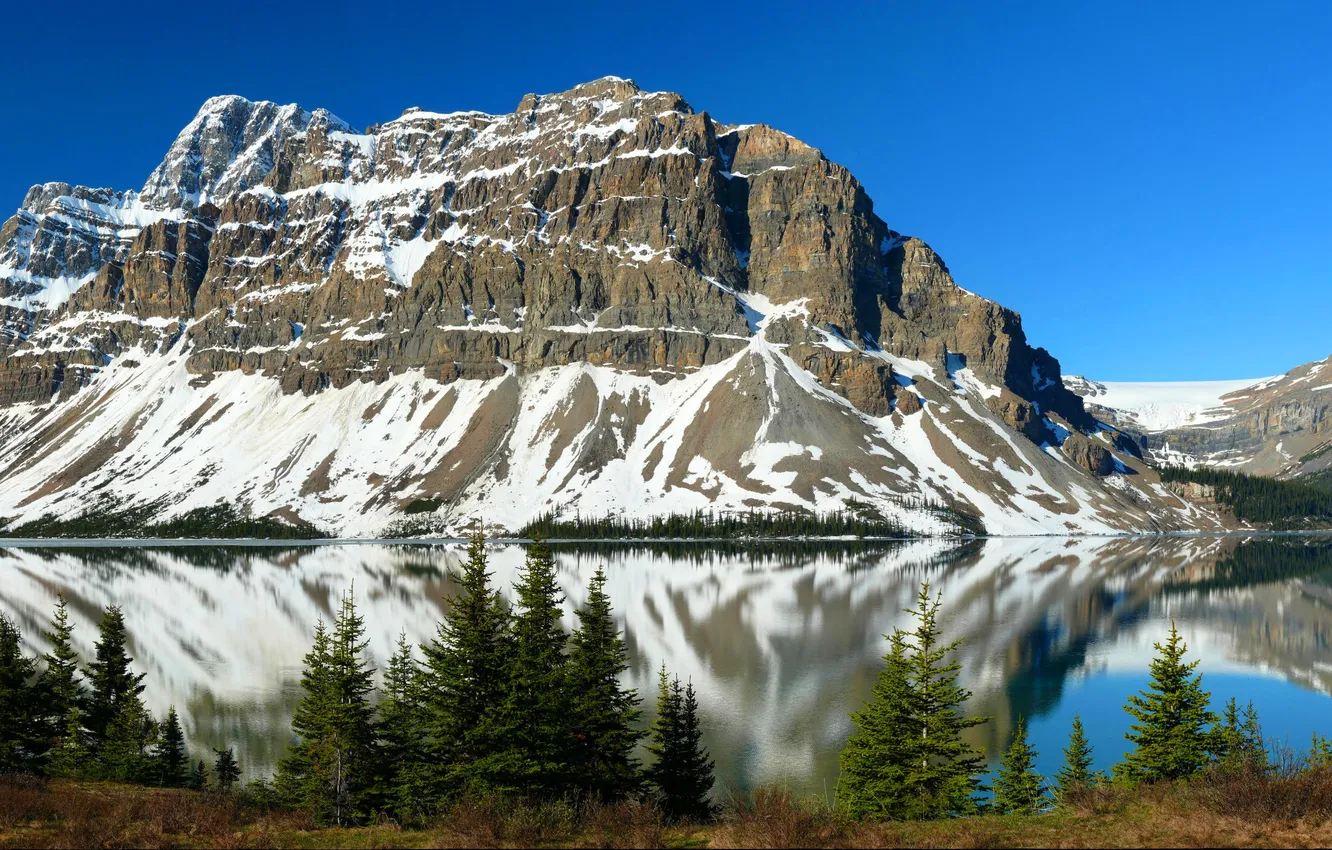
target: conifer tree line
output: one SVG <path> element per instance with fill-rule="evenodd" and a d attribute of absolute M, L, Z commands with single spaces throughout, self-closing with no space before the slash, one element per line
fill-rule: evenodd
<path fill-rule="evenodd" d="M 294 744 L 279 766 L 272 791 L 281 803 L 313 813 L 322 823 L 358 823 L 386 814 L 401 823 L 419 823 L 458 799 L 503 797 L 531 801 L 570 799 L 609 802 L 633 798 L 652 798 L 668 816 L 699 819 L 710 817 L 713 765 L 701 741 L 701 722 L 692 685 L 664 679 L 658 714 L 650 729 L 641 729 L 640 696 L 620 681 L 629 664 L 625 642 L 614 621 L 604 569 L 593 574 L 572 635 L 563 631 L 563 600 L 550 551 L 540 540 L 530 547 L 509 607 L 492 583 L 482 537 L 472 538 L 454 596 L 433 640 L 417 650 L 401 635 L 386 669 L 377 705 L 372 702 L 375 672 L 365 660 L 364 624 L 348 592 L 331 627 L 318 623 L 302 681 L 304 696 L 293 719 Z M 654 762 L 645 768 L 636 754 L 645 737 Z"/>
<path fill-rule="evenodd" d="M 316 623 L 301 682 L 303 696 L 292 718 L 292 744 L 272 780 L 252 783 L 248 790 L 266 802 L 307 811 L 320 823 L 346 825 L 387 818 L 416 825 L 462 798 L 509 798 L 525 801 L 650 799 L 669 817 L 702 820 L 712 816 L 713 764 L 702 742 L 701 718 L 693 685 L 663 673 L 657 716 L 643 729 L 639 694 L 620 683 L 629 663 L 624 638 L 615 623 L 604 570 L 594 573 L 572 635 L 563 631 L 563 600 L 549 548 L 539 542 L 530 547 L 510 607 L 492 584 L 483 539 L 471 540 L 455 594 L 433 640 L 417 649 L 402 634 L 377 687 L 378 672 L 369 663 L 364 621 L 347 591 L 331 624 Z M 72 645 L 72 626 L 62 597 L 47 639 L 53 648 L 39 661 L 23 655 L 20 634 L 8 619 L 0 619 L 0 772 L 231 791 L 242 774 L 232 749 L 212 751 L 212 771 L 204 761 L 193 762 L 174 706 L 159 723 L 143 705 L 144 675 L 133 671 L 123 615 L 115 606 L 105 610 L 94 658 L 82 667 Z M 638 753 L 644 742 L 652 762 L 642 765 Z"/>
<path fill-rule="evenodd" d="M 93 658 L 82 664 L 72 642 L 74 630 L 63 595 L 58 597 L 50 629 L 42 634 L 51 647 L 39 660 L 24 656 L 20 631 L 8 618 L 0 614 L 0 774 L 33 774 L 50 777 L 117 781 L 175 788 L 206 787 L 211 783 L 208 767 L 202 762 L 192 771 L 180 719 L 173 705 L 160 722 L 143 704 L 144 675 L 133 671 L 124 616 L 118 607 L 108 606 L 100 619 Z M 240 777 L 232 750 L 215 751 L 217 782 L 226 790 Z"/>
<path fill-rule="evenodd" d="M 1332 520 L 1332 492 L 1301 480 L 1282 480 L 1205 467 L 1189 468 L 1168 466 L 1160 469 L 1161 481 L 1166 482 L 1195 483 L 1214 487 L 1217 501 L 1232 508 L 1239 519 L 1267 525 L 1277 529 L 1292 529 L 1313 526 L 1326 527 Z"/>
<path fill-rule="evenodd" d="M 553 539 L 605 540 L 614 539 L 708 539 L 834 537 L 839 536 L 897 538 L 918 536 L 907 527 L 885 518 L 870 505 L 849 500 L 845 508 L 826 512 L 787 510 L 774 513 L 756 510 L 727 512 L 698 510 L 691 513 L 662 515 L 647 518 L 563 516 L 554 512 L 542 515 L 521 529 L 520 536 Z M 984 528 L 976 517 L 960 513 L 925 496 L 899 496 L 893 501 L 903 509 L 934 514 L 952 525 L 959 534 L 984 534 Z"/>
<path fill-rule="evenodd" d="M 250 515 L 248 507 L 234 505 L 226 501 L 193 509 L 170 519 L 161 518 L 170 506 L 162 500 L 142 505 L 126 506 L 114 499 L 106 499 L 77 516 L 63 518 L 51 513 L 12 527 L 0 523 L 0 538 L 109 538 L 126 537 L 149 538 L 249 538 L 305 540 L 331 537 L 335 535 L 304 521 L 289 522 L 272 517 L 257 517 Z"/>
<path fill-rule="evenodd" d="M 1019 717 L 991 787 L 983 785 L 987 770 L 984 753 L 965 742 L 963 732 L 992 719 L 966 715 L 962 708 L 972 693 L 958 683 L 961 667 L 954 655 L 961 642 L 942 643 L 938 618 L 942 597 L 930 596 L 928 583 L 921 588 L 914 608 L 915 628 L 886 635 L 889 647 L 869 702 L 851 716 L 855 730 L 841 752 L 837 804 L 855 818 L 892 820 L 929 819 L 976 814 L 986 810 L 1002 814 L 1037 814 L 1062 801 L 1071 794 L 1111 782 L 1131 785 L 1192 779 L 1210 770 L 1266 772 L 1273 769 L 1253 704 L 1241 709 L 1232 697 L 1220 716 L 1210 710 L 1211 694 L 1203 689 L 1197 661 L 1186 661 L 1187 646 L 1173 623 L 1164 643 L 1157 643 L 1147 689 L 1129 697 L 1124 708 L 1133 721 L 1126 737 L 1131 746 L 1109 777 L 1094 768 L 1093 752 L 1080 717 L 1075 715 L 1063 762 L 1050 785 L 1035 769 L 1038 754 L 1029 742 L 1026 720 Z M 1307 762 L 1311 769 L 1332 766 L 1332 743 L 1316 735 Z"/>
<path fill-rule="evenodd" d="M 433 639 L 417 648 L 400 636 L 381 678 L 369 662 L 364 620 L 346 591 L 331 624 L 316 622 L 302 677 L 303 696 L 292 719 L 292 744 L 272 780 L 254 782 L 246 789 L 270 804 L 305 810 L 322 824 L 348 825 L 386 818 L 417 825 L 464 799 L 615 801 L 648 798 L 669 818 L 701 821 L 713 817 L 714 764 L 703 744 L 698 698 L 692 684 L 659 670 L 655 717 L 645 727 L 641 696 L 620 681 L 628 666 L 626 642 L 615 624 L 604 569 L 594 573 L 572 634 L 562 628 L 563 601 L 549 548 L 531 545 L 510 606 L 492 583 L 483 539 L 473 537 L 452 599 Z M 1082 718 L 1074 717 L 1062 765 L 1050 780 L 1039 774 L 1025 719 L 1019 717 L 990 786 L 986 754 L 966 741 L 966 733 L 992 719 L 968 715 L 957 642 L 943 641 L 942 599 L 925 584 L 916 596 L 913 627 L 885 635 L 888 648 L 870 700 L 851 716 L 855 729 L 841 752 L 836 805 L 857 819 L 936 819 L 981 813 L 1037 814 L 1078 793 L 1107 783 L 1132 784 L 1187 781 L 1211 771 L 1273 771 L 1257 712 L 1231 698 L 1218 714 L 1174 622 L 1150 664 L 1148 685 L 1123 706 L 1131 719 L 1127 752 L 1108 774 L 1098 771 Z M 144 675 L 134 671 L 124 616 L 114 605 L 103 612 L 92 659 L 81 660 L 73 647 L 73 628 L 63 596 L 44 636 L 51 649 L 39 658 L 27 657 L 15 624 L 0 616 L 0 772 L 230 792 L 242 774 L 232 749 L 214 749 L 201 760 L 189 751 L 175 707 L 159 721 L 143 705 Z M 1311 769 L 1332 769 L 1332 742 L 1315 735 L 1307 763 Z"/>

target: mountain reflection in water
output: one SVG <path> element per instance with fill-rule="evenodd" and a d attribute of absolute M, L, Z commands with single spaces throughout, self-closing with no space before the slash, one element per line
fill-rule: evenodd
<path fill-rule="evenodd" d="M 1332 540 L 1317 538 L 1160 537 L 1156 538 L 1042 538 L 757 547 L 605 545 L 554 549 L 569 612 L 584 599 L 586 582 L 597 566 L 607 566 L 609 592 L 625 628 L 633 662 L 628 674 L 651 706 L 660 663 L 697 687 L 720 782 L 737 788 L 776 781 L 819 793 L 836 784 L 838 751 L 851 729 L 847 714 L 867 699 L 886 647 L 882 635 L 910 621 L 904 612 L 924 580 L 943 593 L 945 637 L 966 639 L 960 651 L 964 682 L 976 692 L 968 709 L 995 719 L 975 732 L 989 754 L 998 753 L 1019 715 L 1038 721 L 1056 710 L 1071 684 L 1120 673 L 1136 688 L 1171 617 L 1178 623 L 1203 671 L 1327 694 L 1332 683 L 1328 638 L 1332 617 Z M 298 699 L 301 664 L 316 619 L 330 620 L 339 594 L 351 586 L 363 611 L 376 664 L 382 666 L 400 631 L 417 644 L 432 639 L 464 548 L 460 545 L 347 545 L 292 547 L 237 546 L 0 548 L 0 610 L 16 621 L 36 651 L 57 593 L 67 594 L 80 651 L 88 658 L 102 607 L 116 603 L 126 612 L 137 669 L 147 673 L 146 702 L 159 714 L 176 704 L 194 747 L 234 744 L 249 776 L 268 775 L 288 744 L 290 715 Z M 523 561 L 523 546 L 492 546 L 491 567 L 507 591 Z M 1302 743 L 1313 725 L 1272 731 Z M 1055 760 L 1063 740 L 1037 741 Z"/>

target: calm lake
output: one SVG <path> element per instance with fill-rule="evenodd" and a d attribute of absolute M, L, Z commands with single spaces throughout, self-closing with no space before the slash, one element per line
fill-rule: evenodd
<path fill-rule="evenodd" d="M 1072 717 L 1081 713 L 1102 767 L 1114 762 L 1124 750 L 1124 697 L 1144 686 L 1153 644 L 1177 621 L 1218 708 L 1230 696 L 1256 704 L 1268 738 L 1303 748 L 1314 730 L 1332 734 L 1332 540 L 1320 538 L 1159 537 L 1155 538 L 1026 538 L 874 544 L 812 544 L 729 548 L 715 544 L 555 546 L 569 611 L 581 602 L 589 575 L 602 564 L 633 655 L 630 675 L 649 706 L 655 701 L 656 671 L 661 662 L 697 687 L 720 786 L 743 788 L 780 781 L 807 793 L 830 793 L 837 780 L 837 753 L 851 729 L 848 714 L 865 702 L 887 646 L 881 635 L 910 621 L 904 613 L 924 580 L 943 593 L 942 623 L 949 638 L 964 638 L 960 654 L 972 712 L 994 717 L 974 737 L 996 759 L 1018 717 L 1027 717 L 1045 774 L 1057 769 Z M 400 632 L 418 644 L 433 637 L 463 545 L 339 544 L 301 547 L 202 545 L 157 547 L 17 545 L 0 548 L 0 610 L 16 621 L 36 651 L 57 593 L 66 593 L 84 658 L 90 654 L 100 610 L 109 603 L 123 607 L 132 636 L 136 668 L 147 673 L 145 700 L 160 717 L 171 703 L 179 709 L 192 747 L 234 745 L 248 777 L 269 775 L 289 742 L 289 720 L 300 693 L 301 662 L 317 619 L 330 620 L 340 593 L 352 586 L 367 625 L 374 660 L 381 666 Z M 495 545 L 491 568 L 507 589 L 523 562 L 522 545 Z"/>

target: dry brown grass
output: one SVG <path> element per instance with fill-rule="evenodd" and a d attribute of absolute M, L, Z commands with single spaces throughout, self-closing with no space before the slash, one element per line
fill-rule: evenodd
<path fill-rule="evenodd" d="M 39 847 L 93 847 L 97 848 L 198 846 L 219 847 L 264 846 L 263 830 L 250 829 L 255 818 L 247 818 L 238 798 L 103 784 L 62 783 L 48 784 L 30 780 L 0 780 L 0 841 L 9 845 Z"/>
<path fill-rule="evenodd" d="M 660 812 L 650 804 L 639 802 L 624 802 L 613 804 L 595 804 L 585 807 L 581 813 L 579 835 L 574 844 L 578 847 L 619 848 L 665 848 L 666 828 Z"/>
<path fill-rule="evenodd" d="M 490 799 L 485 800 L 463 799 L 438 820 L 432 829 L 435 847 L 446 848 L 476 847 L 480 848 L 527 847 L 569 838 L 573 832 L 574 812 L 572 807 L 563 803 L 537 805 Z"/>
<path fill-rule="evenodd" d="M 725 848 L 753 847 L 760 848 L 844 847 L 853 827 L 844 818 L 819 801 L 798 799 L 786 787 L 764 787 L 746 795 L 732 795 L 724 809 L 724 815 L 712 834 L 711 846 Z"/>
<path fill-rule="evenodd" d="M 1087 847 L 1332 846 L 1332 769 L 1272 776 L 1258 773 L 1214 773 L 1188 785 L 1095 789 L 1075 795 L 1053 813 L 1037 816 L 988 816 L 924 823 L 854 823 L 817 801 L 801 800 L 783 788 L 767 788 L 729 799 L 719 823 L 705 826 L 666 825 L 652 806 L 638 803 L 578 806 L 565 803 L 534 805 L 480 801 L 462 802 L 425 830 L 403 830 L 392 824 L 343 829 L 318 828 L 299 813 L 265 811 L 242 798 L 94 783 L 49 783 L 0 779 L 0 847 L 139 847 L 244 848 L 401 847 L 798 847 Z"/>
<path fill-rule="evenodd" d="M 610 804 L 592 803 L 577 806 L 564 802 L 534 804 L 497 800 L 463 800 L 435 822 L 431 829 L 433 846 L 442 848 L 473 847 L 486 848 L 552 846 L 621 848 L 658 848 L 664 846 L 665 825 L 659 813 L 649 803 L 627 802 Z"/>

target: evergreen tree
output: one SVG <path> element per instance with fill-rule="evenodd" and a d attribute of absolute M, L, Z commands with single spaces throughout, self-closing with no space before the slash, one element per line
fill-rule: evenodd
<path fill-rule="evenodd" d="M 161 734 L 155 756 L 159 772 L 159 782 L 161 786 L 169 788 L 181 788 L 186 786 L 188 780 L 189 760 L 186 752 L 184 736 L 176 709 L 171 705 L 161 730 Z"/>
<path fill-rule="evenodd" d="M 911 686 L 910 669 L 905 631 L 898 630 L 888 637 L 889 651 L 884 657 L 885 666 L 877 678 L 869 702 L 850 717 L 856 729 L 845 744 L 839 758 L 841 770 L 836 799 L 855 818 L 903 819 L 907 817 L 914 800 L 908 781 L 915 759 L 913 744 L 920 731 L 917 715 L 916 696 Z"/>
<path fill-rule="evenodd" d="M 1267 748 L 1256 710 L 1251 700 L 1242 713 L 1241 732 L 1241 751 L 1244 755 L 1245 760 L 1254 767 L 1264 770 L 1269 769 L 1270 765 Z"/>
<path fill-rule="evenodd" d="M 357 614 L 351 593 L 344 594 L 332 636 L 321 623 L 317 624 L 314 645 L 306 657 L 302 684 L 305 694 L 293 717 L 293 732 L 300 738 L 279 765 L 276 787 L 288 805 L 310 810 L 318 819 L 342 825 L 364 816 L 364 802 L 373 786 L 377 752 L 373 708 L 368 700 L 375 670 L 362 660 L 366 644 L 363 619 Z"/>
<path fill-rule="evenodd" d="M 279 762 L 275 778 L 275 786 L 279 797 L 288 806 L 310 810 L 319 819 L 327 818 L 327 775 L 328 763 L 324 738 L 334 710 L 333 703 L 331 664 L 331 639 L 324 623 L 321 619 L 316 623 L 312 647 L 305 657 L 301 683 L 304 694 L 293 715 L 292 724 L 293 741 L 286 755 Z"/>
<path fill-rule="evenodd" d="M 195 767 L 190 777 L 189 784 L 190 788 L 197 791 L 207 791 L 210 786 L 210 781 L 208 769 L 204 761 L 200 760 Z"/>
<path fill-rule="evenodd" d="M 506 688 L 502 703 L 494 718 L 495 739 L 501 746 L 494 753 L 479 760 L 474 768 L 481 789 L 531 796 L 555 796 L 566 788 L 572 746 L 565 648 L 568 638 L 562 627 L 562 598 L 549 548 L 539 540 L 528 549 L 525 567 L 515 588 L 517 609 L 513 618 Z"/>
<path fill-rule="evenodd" d="M 696 695 L 691 683 L 687 683 L 681 703 L 678 768 L 672 806 L 677 815 L 696 820 L 706 820 L 715 813 L 715 809 L 709 801 L 708 796 L 715 782 L 714 772 L 715 764 L 702 744 L 702 732 Z M 678 690 L 678 680 L 674 686 Z"/>
<path fill-rule="evenodd" d="M 1311 748 L 1305 760 L 1308 769 L 1323 770 L 1332 767 L 1332 740 L 1316 732 L 1312 734 Z"/>
<path fill-rule="evenodd" d="M 858 730 L 848 741 L 841 755 L 842 776 L 838 795 L 851 813 L 861 816 L 898 819 L 933 818 L 972 813 L 979 809 L 973 795 L 983 788 L 980 777 L 985 773 L 984 754 L 962 741 L 962 731 L 989 721 L 986 717 L 963 717 L 960 708 L 972 693 L 957 683 L 961 665 L 951 658 L 961 641 L 941 645 L 937 616 L 941 604 L 938 595 L 931 601 L 928 583 L 918 593 L 916 608 L 906 610 L 918 619 L 913 633 L 897 629 L 889 639 L 890 648 L 870 703 L 851 716 Z"/>
<path fill-rule="evenodd" d="M 1199 661 L 1184 662 L 1187 647 L 1173 621 L 1166 644 L 1156 643 L 1157 656 L 1151 661 L 1149 690 L 1130 696 L 1124 709 L 1136 720 L 1125 737 L 1136 746 L 1114 770 L 1115 778 L 1122 781 L 1135 782 L 1183 779 L 1195 775 L 1210 762 L 1209 749 L 1216 745 L 1207 727 L 1217 721 L 1216 715 L 1208 709 L 1210 694 L 1202 689 L 1201 675 L 1193 675 Z"/>
<path fill-rule="evenodd" d="M 378 718 L 380 758 L 375 796 L 381 805 L 395 816 L 400 823 L 420 823 L 433 806 L 434 786 L 427 739 L 428 719 L 424 701 L 423 676 L 404 633 L 400 635 L 396 652 L 391 658 L 385 673 L 383 697 L 378 706 Z"/>
<path fill-rule="evenodd" d="M 656 758 L 646 772 L 646 777 L 654 789 L 657 803 L 671 819 L 707 820 L 716 812 L 707 797 L 714 783 L 713 769 L 715 765 L 702 745 L 696 698 L 692 685 L 682 688 L 678 678 L 668 680 L 663 666 L 659 680 L 658 715 L 653 724 L 648 749 Z"/>
<path fill-rule="evenodd" d="M 1035 814 L 1042 810 L 1048 802 L 1044 780 L 1034 769 L 1037 754 L 1028 742 L 1026 722 L 1020 717 L 1010 745 L 1004 754 L 998 778 L 995 783 L 994 809 L 1001 814 Z"/>
<path fill-rule="evenodd" d="M 61 747 L 68 737 L 70 712 L 82 705 L 85 696 L 78 672 L 79 660 L 72 641 L 73 627 L 68 618 L 67 604 L 64 595 L 59 594 L 51 629 L 42 633 L 52 648 L 43 656 L 45 665 L 39 681 L 46 734 L 52 750 Z"/>
<path fill-rule="evenodd" d="M 1064 764 L 1055 775 L 1055 787 L 1054 792 L 1056 800 L 1062 799 L 1065 795 L 1074 790 L 1094 787 L 1104 781 L 1104 775 L 1099 771 L 1093 770 L 1092 748 L 1087 740 L 1084 727 L 1079 716 L 1075 715 L 1073 722 L 1068 746 L 1063 750 L 1065 758 Z"/>
<path fill-rule="evenodd" d="M 233 748 L 221 749 L 214 748 L 215 759 L 214 770 L 218 788 L 225 793 L 230 792 L 232 787 L 240 778 L 240 769 L 234 755 Z"/>
<path fill-rule="evenodd" d="M 683 704 L 683 692 L 679 687 L 678 678 L 671 680 L 663 663 L 659 671 L 658 682 L 657 712 L 649 730 L 647 749 L 654 761 L 645 769 L 645 778 L 652 788 L 655 801 L 660 808 L 673 816 L 670 801 L 674 787 L 679 757 Z"/>
<path fill-rule="evenodd" d="M 108 735 L 108 728 L 127 706 L 133 716 L 138 717 L 142 708 L 138 698 L 144 689 L 143 680 L 145 674 L 133 674 L 131 667 L 132 660 L 127 651 L 127 635 L 123 614 L 117 606 L 108 606 L 99 625 L 100 636 L 95 648 L 95 659 L 90 665 L 87 676 L 91 689 L 88 705 L 86 723 L 95 749 L 101 747 Z"/>
<path fill-rule="evenodd" d="M 7 616 L 0 615 L 0 774 L 27 772 L 35 768 L 37 758 L 45 748 L 42 738 L 39 716 L 35 661 L 23 653 L 21 633 Z"/>
<path fill-rule="evenodd" d="M 431 644 L 423 648 L 425 657 L 426 701 L 432 755 L 444 792 L 457 793 L 475 781 L 477 761 L 496 752 L 501 746 L 493 719 L 502 704 L 507 688 L 508 660 L 508 615 L 500 594 L 491 587 L 483 537 L 478 533 L 472 537 L 459 582 L 458 594 L 448 601 L 448 612 Z"/>
<path fill-rule="evenodd" d="M 640 700 L 635 691 L 621 687 L 619 677 L 628 667 L 625 642 L 613 619 L 609 596 L 605 592 L 606 574 L 599 568 L 592 578 L 586 605 L 577 612 L 580 624 L 572 636 L 569 660 L 569 685 L 572 698 L 573 736 L 572 781 L 582 794 L 602 800 L 622 799 L 635 793 L 640 782 L 639 766 L 633 752 L 645 734 L 634 727 L 642 713 L 638 707 Z"/>
<path fill-rule="evenodd" d="M 53 778 L 79 778 L 91 771 L 93 762 L 84 725 L 84 715 L 77 704 L 70 708 L 59 733 L 47 755 L 46 774 Z"/>
<path fill-rule="evenodd" d="M 369 699 L 374 690 L 375 669 L 364 660 L 367 645 L 363 618 L 357 613 L 351 590 L 344 596 L 334 630 L 331 658 L 337 704 L 336 722 L 333 727 L 335 747 L 335 798 L 338 802 L 335 817 L 339 825 L 348 817 L 356 818 L 365 813 L 360 809 L 361 797 L 373 782 L 373 771 L 377 757 L 375 711 Z"/>
<path fill-rule="evenodd" d="M 96 778 L 113 781 L 152 784 L 158 780 L 159 773 L 154 755 L 158 745 L 159 725 L 136 695 L 122 703 L 106 728 L 103 738 L 95 753 L 96 759 L 89 772 Z"/>
<path fill-rule="evenodd" d="M 658 747 L 663 735 L 667 735 L 674 715 L 670 712 L 676 707 L 672 702 L 671 682 L 664 660 L 659 668 L 658 683 L 658 692 L 655 717 L 649 729 L 648 736 L 651 742 L 648 747 L 649 751 L 659 755 L 653 747 Z"/>
<path fill-rule="evenodd" d="M 1267 753 L 1256 711 L 1251 701 L 1241 712 L 1233 696 L 1227 702 L 1219 722 L 1213 728 L 1210 746 L 1217 761 L 1223 767 L 1229 769 L 1250 769 L 1265 770 L 1267 766 Z"/>

